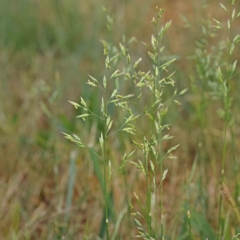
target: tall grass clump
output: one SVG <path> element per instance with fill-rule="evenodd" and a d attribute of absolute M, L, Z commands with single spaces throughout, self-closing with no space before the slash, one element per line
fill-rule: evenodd
<path fill-rule="evenodd" d="M 148 58 L 135 58 L 129 49 L 129 45 L 124 37 L 118 48 L 109 41 L 101 40 L 105 59 L 103 72 L 94 76 L 90 75 L 87 84 L 94 89 L 98 100 L 98 107 L 92 107 L 90 103 L 81 96 L 80 102 L 69 101 L 81 114 L 76 117 L 83 120 L 82 126 L 95 122 L 97 126 L 96 135 L 97 143 L 89 136 L 80 137 L 75 134 L 64 133 L 65 137 L 82 148 L 88 149 L 95 166 L 95 171 L 102 189 L 102 198 L 104 199 L 103 220 L 98 234 L 101 238 L 116 239 L 121 224 L 125 223 L 123 219 L 128 207 L 133 219 L 128 217 L 128 224 L 125 228 L 130 239 L 135 236 L 145 239 L 172 239 L 171 231 L 167 227 L 166 200 L 175 196 L 168 196 L 164 183 L 168 175 L 168 161 L 175 158 L 173 152 L 178 148 L 179 144 L 171 144 L 165 142 L 172 139 L 171 130 L 171 124 L 168 117 L 169 111 L 175 105 L 181 105 L 177 98 L 185 94 L 187 88 L 179 92 L 173 79 L 175 72 L 172 67 L 176 59 L 164 55 L 164 38 L 171 24 L 171 20 L 161 26 L 160 22 L 164 13 L 163 9 L 156 7 L 156 16 L 151 20 L 154 32 L 151 36 L 150 44 L 143 43 L 147 50 Z M 224 24 L 214 18 L 214 30 L 210 19 L 202 21 L 202 38 L 196 41 L 196 49 L 193 55 L 195 62 L 195 75 L 191 77 L 191 90 L 196 99 L 196 118 L 199 124 L 197 144 L 197 150 L 190 173 L 190 177 L 186 180 L 188 198 L 183 200 L 183 220 L 177 228 L 175 235 L 180 235 L 182 239 L 195 239 L 195 235 L 203 239 L 228 239 L 235 235 L 235 239 L 239 236 L 230 232 L 229 224 L 230 220 L 229 216 L 223 213 L 223 198 L 227 199 L 239 220 L 239 209 L 226 184 L 226 168 L 227 154 L 229 145 L 228 134 L 230 132 L 234 163 L 237 169 L 236 142 L 234 131 L 234 118 L 231 110 L 233 101 L 232 88 L 232 80 L 236 76 L 237 60 L 232 60 L 235 47 L 240 41 L 240 35 L 233 36 L 232 27 L 235 19 L 240 16 L 235 9 L 235 1 L 232 0 L 227 7 L 220 3 L 221 8 L 228 13 L 228 20 L 226 25 L 228 36 L 227 41 L 220 41 L 218 45 L 211 45 L 215 40 L 219 30 L 224 28 Z M 212 126 L 212 119 L 206 117 L 209 111 L 217 106 L 222 108 L 217 111 L 224 124 L 220 174 L 217 174 L 220 165 L 216 162 L 217 152 L 211 157 L 215 143 L 213 137 L 209 142 L 208 132 Z M 218 205 L 218 209 L 210 210 L 219 215 L 212 221 L 216 224 L 214 232 L 213 224 L 209 219 L 209 202 L 207 191 L 209 174 L 213 174 L 215 178 L 219 175 L 219 181 L 221 189 L 219 197 L 214 203 Z M 115 203 L 112 196 L 113 188 L 113 182 L 120 177 L 122 173 L 126 187 L 124 195 L 125 201 L 116 220 L 115 215 Z M 189 185 L 196 179 L 195 174 L 197 175 L 197 193 L 194 200 Z M 137 169 L 136 183 L 129 183 L 128 173 L 133 174 Z M 113 19 L 108 16 L 108 29 L 112 28 Z M 213 170 L 208 173 L 209 166 L 208 159 Z M 128 150 L 123 149 L 128 142 Z M 136 187 L 133 191 L 130 185 Z M 111 34 L 115 34 L 113 28 Z M 135 223 L 136 229 L 132 229 Z M 132 169 L 132 165 L 137 168 Z"/>
<path fill-rule="evenodd" d="M 116 101 L 121 99 L 116 96 L 117 90 L 110 90 L 110 81 L 117 77 L 121 75 L 121 72 L 119 75 L 118 71 L 111 72 L 109 71 L 117 58 L 118 54 L 110 57 L 109 49 L 109 45 L 104 40 L 103 44 L 104 48 L 105 62 L 105 70 L 104 75 L 102 81 L 99 81 L 94 77 L 90 75 L 87 84 L 93 87 L 97 87 L 99 89 L 100 99 L 100 112 L 96 113 L 92 112 L 83 98 L 82 97 L 80 103 L 78 103 L 71 101 L 70 102 L 76 109 L 80 108 L 83 113 L 77 117 L 83 120 L 87 119 L 90 117 L 94 117 L 102 123 L 102 127 L 101 131 L 99 135 L 99 142 L 100 150 L 95 145 L 93 152 L 99 159 L 102 163 L 103 181 L 103 192 L 105 204 L 105 213 L 106 235 L 107 239 L 109 239 L 109 225 L 108 190 L 109 182 L 111 175 L 111 162 L 107 153 L 107 150 L 108 140 L 110 136 L 110 131 L 113 125 L 113 121 L 109 112 L 109 106 Z M 71 135 L 64 133 L 66 138 L 76 143 L 79 147 L 86 148 L 91 148 L 88 144 L 83 142 L 81 138 L 76 135 Z M 109 96 L 109 91 L 111 93 Z"/>
<path fill-rule="evenodd" d="M 228 5 L 220 4 L 221 9 L 227 14 L 228 20 L 225 22 L 214 19 L 203 20 L 202 29 L 202 36 L 196 43 L 195 57 L 197 76 L 195 80 L 191 79 L 192 92 L 199 97 L 198 105 L 196 104 L 198 120 L 201 127 L 201 146 L 199 153 L 201 165 L 200 166 L 204 171 L 200 175 L 200 179 L 206 179 L 207 175 L 204 177 L 207 168 L 206 159 L 210 159 L 213 177 L 217 175 L 218 170 L 220 170 L 219 180 L 220 190 L 218 205 L 218 211 L 216 239 L 230 239 L 229 228 L 229 221 L 231 222 L 227 214 L 223 214 L 223 199 L 224 197 L 231 206 L 239 219 L 239 210 L 237 210 L 235 202 L 231 196 L 229 191 L 225 183 L 227 180 L 227 171 L 226 164 L 238 169 L 236 157 L 236 143 L 234 129 L 234 117 L 232 112 L 232 108 L 234 96 L 233 86 L 235 85 L 233 81 L 236 76 L 237 60 L 233 60 L 234 50 L 239 41 L 239 35 L 233 36 L 233 25 L 239 15 L 235 7 L 235 1 L 228 1 Z M 214 144 L 213 137 L 207 136 L 205 133 L 211 132 L 212 121 L 217 121 L 216 117 L 207 118 L 206 114 L 216 107 L 220 109 L 216 111 L 222 120 L 223 128 L 222 134 L 223 138 L 222 144 L 221 164 L 217 163 L 218 153 L 211 150 L 209 143 Z M 208 202 L 207 195 L 205 195 L 202 207 L 204 207 L 205 215 L 208 208 Z M 201 181 L 201 189 L 206 186 L 202 180 Z M 207 155 L 208 149 L 212 152 L 212 156 Z M 233 160 L 230 162 L 226 162 L 229 157 Z M 226 40 L 220 36 L 220 32 L 222 36 L 227 36 Z M 220 39 L 216 45 L 216 36 Z M 228 150 L 231 146 L 231 155 Z M 233 179 L 237 182 L 235 174 Z M 229 135 L 231 139 L 229 145 Z M 212 104 L 211 100 L 214 100 Z"/>
<path fill-rule="evenodd" d="M 233 26 L 236 25 L 238 14 L 236 1 L 227 1 L 229 5 L 220 4 L 221 10 L 226 13 L 220 14 L 223 20 L 223 16 L 229 19 L 226 21 L 213 19 L 213 13 L 209 16 L 206 15 L 206 19 L 200 18 L 202 25 L 199 29 L 201 33 L 195 41 L 196 46 L 194 56 L 195 72 L 190 76 L 191 81 L 192 101 L 196 110 L 192 116 L 198 130 L 196 131 L 198 144 L 193 166 L 193 170 L 199 179 L 196 185 L 197 189 L 195 196 L 195 203 L 191 203 L 203 213 L 207 226 L 202 232 L 200 225 L 192 227 L 203 238 L 206 236 L 216 239 L 230 239 L 232 235 L 230 233 L 230 228 L 233 224 L 235 218 L 229 218 L 229 211 L 223 212 L 223 197 L 231 205 L 238 219 L 238 210 L 236 211 L 236 204 L 229 191 L 225 184 L 228 181 L 228 185 L 232 185 L 234 182 L 228 180 L 229 176 L 231 168 L 238 169 L 238 165 L 236 147 L 236 128 L 233 107 L 237 105 L 234 101 L 234 86 L 236 86 L 234 80 L 237 76 L 237 62 L 234 58 L 234 50 L 239 40 L 239 35 L 233 35 L 234 30 Z M 215 206 L 209 196 L 208 197 L 210 182 L 214 183 L 218 178 L 220 186 L 220 194 L 219 199 L 216 199 L 218 207 L 218 216 L 214 220 L 210 213 L 214 210 Z M 208 229 L 212 228 L 215 224 L 215 235 L 210 235 Z M 234 173 L 234 179 L 236 185 L 235 189 L 238 188 L 238 181 Z M 221 142 L 215 136 L 223 136 Z M 193 201 L 193 193 L 188 200 Z M 211 114 L 216 109 L 218 109 L 216 114 Z M 219 125 L 221 126 L 221 130 L 218 130 Z M 207 9 L 202 13 L 206 14 Z M 218 162 L 221 157 L 221 164 Z M 219 121 L 218 116 L 222 119 Z M 195 214 L 192 213 L 193 219 Z M 238 231 L 236 227 L 234 231 Z M 191 192 L 194 192 L 194 187 Z"/>
<path fill-rule="evenodd" d="M 80 147 L 89 149 L 92 155 L 98 158 L 101 163 L 101 172 L 98 172 L 99 180 L 102 186 L 104 200 L 105 204 L 103 229 L 105 230 L 106 239 L 110 239 L 109 223 L 110 219 L 110 210 L 112 207 L 110 201 L 110 197 L 111 177 L 112 175 L 116 176 L 124 167 L 126 163 L 133 154 L 134 150 L 128 154 L 126 152 L 123 157 L 120 165 L 115 173 L 112 172 L 112 164 L 115 165 L 112 161 L 117 161 L 117 159 L 110 159 L 113 146 L 114 139 L 118 138 L 117 133 L 124 132 L 134 134 L 134 129 L 126 126 L 135 119 L 128 105 L 129 100 L 134 96 L 133 94 L 121 95 L 121 87 L 119 87 L 119 81 L 124 81 L 126 73 L 117 69 L 118 61 L 120 55 L 117 48 L 110 43 L 102 39 L 103 51 L 105 58 L 105 68 L 102 79 L 98 81 L 99 77 L 94 77 L 90 75 L 87 84 L 92 87 L 98 89 L 97 94 L 99 98 L 99 107 L 94 113 L 82 97 L 79 103 L 73 101 L 69 101 L 76 109 L 80 109 L 83 113 L 76 117 L 85 121 L 90 119 L 91 117 L 96 119 L 100 128 L 98 135 L 99 135 L 98 145 L 92 146 L 92 143 L 86 143 L 81 138 L 74 134 L 72 135 L 65 133 L 64 134 L 66 138 L 75 143 Z M 125 118 L 121 121 L 114 121 L 114 115 L 118 113 L 123 110 Z M 113 231 L 113 239 L 115 238 L 116 232 L 119 227 L 119 222 Z M 109 22 L 110 18 L 108 18 L 108 27 L 110 27 Z"/>
<path fill-rule="evenodd" d="M 217 239 L 225 239 L 227 232 L 227 222 L 226 215 L 224 218 L 223 211 L 223 197 L 225 196 L 227 200 L 231 199 L 230 194 L 225 194 L 227 193 L 225 183 L 227 177 L 225 171 L 226 173 L 226 166 L 228 146 L 228 142 L 227 135 L 229 131 L 231 133 L 232 143 L 234 143 L 234 133 L 233 131 L 234 117 L 231 110 L 233 101 L 232 90 L 233 83 L 232 82 L 236 74 L 237 60 L 234 60 L 233 57 L 234 50 L 236 46 L 240 41 L 240 35 L 238 34 L 234 36 L 232 31 L 232 27 L 236 18 L 240 15 L 236 13 L 235 4 L 235 0 L 231 0 L 233 1 L 228 1 L 228 5 L 226 7 L 224 4 L 220 3 L 221 8 L 226 12 L 228 16 L 228 20 L 224 25 L 219 21 L 215 20 L 216 24 L 216 28 L 223 29 L 226 25 L 227 31 L 227 39 L 222 43 L 224 47 L 224 52 L 226 56 L 226 61 L 219 65 L 217 73 L 218 81 L 216 86 L 218 87 L 217 97 L 221 100 L 222 104 L 222 108 L 218 110 L 219 116 L 224 120 L 223 141 L 221 168 L 220 180 L 221 192 L 219 198 L 218 228 Z M 235 153 L 233 153 L 233 160 L 236 164 L 235 157 Z M 237 211 L 238 215 L 240 213 Z"/>
<path fill-rule="evenodd" d="M 171 59 L 167 61 L 162 60 L 164 48 L 161 44 L 162 40 L 171 24 L 171 21 L 166 23 L 163 27 L 159 27 L 159 22 L 165 10 L 156 7 L 157 15 L 151 20 L 154 27 L 154 33 L 151 37 L 151 45 L 144 43 L 147 48 L 147 52 L 152 62 L 152 68 L 148 71 L 142 71 L 138 70 L 142 57 L 133 62 L 127 46 L 123 43 L 119 44 L 121 53 L 127 65 L 121 71 L 116 68 L 120 54 L 110 55 L 113 51 L 117 52 L 116 48 L 106 41 L 102 40 L 105 58 L 105 68 L 104 75 L 101 81 L 90 75 L 87 84 L 98 89 L 101 110 L 97 113 L 92 112 L 85 101 L 82 97 L 80 103 L 69 101 L 76 109 L 81 108 L 82 114 L 76 117 L 85 120 L 95 116 L 103 126 L 99 135 L 99 146 L 93 146 L 95 154 L 102 163 L 103 180 L 104 184 L 105 216 L 106 229 L 105 230 L 107 239 L 110 239 L 109 226 L 108 192 L 109 188 L 109 183 L 112 172 L 111 168 L 112 164 L 116 159 L 109 160 L 108 149 L 111 148 L 111 137 L 120 138 L 118 132 L 125 132 L 131 135 L 130 141 L 133 143 L 130 154 L 124 154 L 119 170 L 123 169 L 127 162 L 136 150 L 138 154 L 138 160 L 131 159 L 131 163 L 145 176 L 145 187 L 146 201 L 145 203 L 134 193 L 141 211 L 134 211 L 135 206 L 130 203 L 133 211 L 134 218 L 138 231 L 138 236 L 147 239 L 165 239 L 164 223 L 165 219 L 164 206 L 164 191 L 163 182 L 167 175 L 168 169 L 164 168 L 164 161 L 175 158 L 172 153 L 179 145 L 173 146 L 166 150 L 162 147 L 163 142 L 173 138 L 169 133 L 170 124 L 166 122 L 165 117 L 172 102 L 179 104 L 178 100 L 173 100 L 173 98 L 186 92 L 186 89 L 178 93 L 173 79 L 174 71 L 168 71 L 169 66 L 177 59 Z M 75 134 L 64 133 L 65 137 L 71 141 L 76 143 L 79 147 L 88 148 L 88 144 Z M 121 124 L 117 127 L 111 113 L 119 111 L 124 112 L 124 119 Z M 129 82 L 133 93 L 125 95 L 120 95 L 119 91 L 125 87 L 121 83 L 125 81 Z M 170 91 L 172 96 L 168 98 Z"/>
<path fill-rule="evenodd" d="M 168 171 L 164 166 L 165 159 L 174 159 L 172 152 L 179 146 L 177 145 L 167 149 L 163 149 L 163 142 L 173 138 L 169 133 L 170 124 L 166 122 L 165 118 L 175 96 L 185 94 L 186 89 L 182 91 L 178 94 L 175 88 L 175 83 L 173 79 L 174 71 L 168 71 L 169 66 L 176 60 L 174 58 L 167 61 L 162 60 L 163 58 L 164 47 L 162 44 L 162 40 L 171 24 L 171 20 L 162 27 L 159 26 L 159 22 L 165 10 L 156 7 L 157 15 L 151 20 L 154 27 L 154 33 L 151 37 L 151 45 L 144 43 L 147 48 L 148 54 L 152 62 L 152 68 L 147 71 L 136 71 L 136 65 L 143 59 L 140 59 L 132 65 L 129 53 L 126 57 L 129 67 L 129 72 L 126 76 L 133 81 L 135 92 L 135 102 L 133 112 L 138 112 L 133 128 L 135 135 L 132 141 L 140 152 L 138 161 L 131 161 L 145 177 L 145 189 L 146 203 L 142 202 L 141 197 L 134 193 L 139 205 L 140 210 L 133 213 L 135 222 L 139 231 L 138 236 L 147 239 L 164 239 L 165 235 L 164 224 L 165 220 L 164 205 L 164 190 L 163 183 Z M 178 100 L 174 100 L 178 105 Z M 125 53 L 125 48 L 122 52 Z M 169 98 L 169 93 L 171 94 Z"/>

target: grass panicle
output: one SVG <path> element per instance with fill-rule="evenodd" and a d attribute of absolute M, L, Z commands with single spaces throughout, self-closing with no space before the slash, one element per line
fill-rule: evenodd
<path fill-rule="evenodd" d="M 240 36 L 239 32 L 240 2 L 235 0 L 211 1 L 207 0 L 173 1 L 162 0 L 156 8 L 156 1 L 125 1 L 27 0 L 1 0 L 0 5 L 0 149 L 0 239 L 65 239 L 132 240 L 136 238 L 152 240 L 183 240 L 196 239 L 207 240 L 240 239 L 240 140 L 239 108 L 240 98 L 239 64 Z"/>

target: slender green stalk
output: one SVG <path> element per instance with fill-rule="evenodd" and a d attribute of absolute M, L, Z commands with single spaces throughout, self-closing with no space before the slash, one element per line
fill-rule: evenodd
<path fill-rule="evenodd" d="M 189 232 L 190 240 L 193 240 L 192 232 L 191 223 L 191 215 L 189 210 L 187 211 L 188 223 L 188 228 Z"/>
<path fill-rule="evenodd" d="M 161 139 L 162 137 L 161 130 L 158 134 L 157 132 L 158 137 L 157 138 L 157 147 L 158 153 L 156 161 L 156 172 L 158 172 L 158 166 L 160 163 L 160 175 L 162 178 L 163 174 L 163 168 L 162 149 L 162 143 Z M 163 189 L 163 181 L 160 185 L 160 217 L 161 221 L 160 226 L 161 239 L 163 240 L 164 238 L 164 228 L 163 215 L 164 217 L 163 210 L 163 200 L 164 196 Z M 160 73 L 157 71 L 155 71 L 154 88 L 154 103 L 156 100 L 156 95 L 158 79 L 160 78 Z M 156 52 L 157 55 L 156 60 L 155 68 L 159 68 L 159 47 L 160 43 L 159 40 L 158 40 Z M 156 207 L 156 226 L 155 224 L 156 230 L 156 239 L 158 236 L 158 220 L 157 215 L 158 211 L 157 210 L 158 208 Z M 158 26 L 158 22 L 157 20 L 156 27 L 156 39 L 158 39 L 158 32 L 159 31 Z M 156 203 L 158 207 L 157 201 L 158 191 L 155 192 L 156 198 Z M 156 112 L 154 115 L 155 118 L 153 119 L 156 119 Z"/>
<path fill-rule="evenodd" d="M 223 149 L 222 158 L 221 173 L 220 186 L 222 185 L 224 180 L 224 176 L 226 155 L 227 144 L 226 137 L 228 127 L 228 123 L 226 121 L 225 125 L 224 136 L 224 145 Z M 219 199 L 219 204 L 218 221 L 218 233 L 217 238 L 218 240 L 220 239 L 222 234 L 221 233 L 221 224 L 222 214 L 221 216 L 222 212 L 222 194 L 220 194 Z"/>
<path fill-rule="evenodd" d="M 107 240 L 109 240 L 109 227 L 108 210 L 108 189 L 107 185 L 108 187 L 107 174 L 107 169 L 105 168 L 107 168 L 106 164 L 107 166 L 106 149 L 106 135 L 104 131 L 104 147 L 103 156 L 104 172 L 104 190 L 105 206 L 105 212 L 106 230 Z M 105 119 L 105 124 L 104 124 L 106 127 L 106 121 Z"/>
<path fill-rule="evenodd" d="M 227 150 L 227 133 L 229 122 L 228 117 L 229 119 L 228 114 L 229 110 L 227 108 L 226 110 L 225 126 L 224 129 L 224 135 L 223 140 L 224 138 L 224 143 L 222 155 L 221 172 L 220 182 L 220 186 L 222 186 L 223 182 L 224 182 L 225 170 L 226 154 Z M 218 238 L 216 239 L 220 239 L 222 234 L 221 228 L 222 210 L 222 202 L 223 198 L 221 193 L 220 192 L 219 200 L 219 204 L 218 221 Z"/>
<path fill-rule="evenodd" d="M 227 132 L 229 128 L 230 120 L 230 109 L 231 105 L 230 101 L 230 93 L 229 95 L 230 88 L 229 84 L 233 73 L 230 70 L 232 66 L 231 61 L 231 56 L 232 52 L 231 48 L 233 43 L 232 40 L 232 23 L 234 18 L 232 14 L 233 12 L 232 6 L 234 5 L 235 1 L 229 0 L 228 15 L 229 13 L 228 26 L 228 32 L 229 38 L 227 42 L 228 44 L 229 49 L 228 53 L 227 70 L 226 68 L 227 74 L 226 79 L 224 82 L 225 86 L 223 97 L 225 115 L 224 116 L 225 123 L 224 132 L 224 143 L 222 155 L 221 172 L 220 182 L 220 186 L 222 186 L 224 182 L 225 172 L 226 155 L 227 151 Z M 222 236 L 221 222 L 222 218 L 222 205 L 223 199 L 222 194 L 220 194 L 219 201 L 218 223 L 218 228 L 217 239 L 220 240 Z M 226 8 L 222 6 L 225 10 Z"/>
<path fill-rule="evenodd" d="M 107 240 L 109 240 L 109 224 L 108 201 L 108 183 L 107 165 L 106 147 L 107 135 L 107 119 L 108 115 L 107 104 L 107 98 L 108 82 L 107 77 L 108 67 L 108 63 L 106 63 L 106 66 L 104 78 L 103 83 L 104 87 L 103 92 L 103 98 L 104 104 L 102 101 L 102 105 L 104 105 L 104 107 L 102 110 L 102 112 L 104 120 L 103 139 L 103 154 L 104 174 L 104 190 L 105 208 L 105 216 L 106 228 L 106 232 Z M 106 56 L 106 62 L 108 61 L 109 57 L 107 46 L 104 46 L 105 50 L 104 49 Z"/>
<path fill-rule="evenodd" d="M 147 215 L 148 231 L 150 235 L 151 233 L 151 192 L 149 180 L 149 176 L 148 163 L 149 165 L 148 160 L 148 154 L 146 153 L 144 154 L 145 168 L 146 172 L 145 177 L 146 185 L 147 201 Z M 146 149 L 145 151 L 147 151 Z"/>
<path fill-rule="evenodd" d="M 164 227 L 163 223 L 164 225 L 163 219 L 164 215 L 163 214 L 163 181 L 160 186 L 160 195 L 161 201 L 160 205 L 161 221 L 161 239 L 164 240 Z M 163 163 L 161 162 L 163 162 L 161 159 L 160 164 L 160 176 L 163 176 Z"/>
<path fill-rule="evenodd" d="M 107 176 L 106 166 L 105 159 L 104 162 L 104 190 L 105 206 L 105 210 L 106 218 L 105 216 L 106 226 L 106 230 L 107 240 L 109 240 L 109 227 L 108 212 L 108 202 L 107 187 L 107 179 L 106 174 Z"/>
<path fill-rule="evenodd" d="M 157 187 L 155 186 L 155 224 L 155 236 L 157 239 L 158 235 L 158 194 Z M 157 86 L 158 76 L 157 71 L 155 71 L 154 86 L 154 93 L 153 102 L 154 104 L 156 100 L 156 96 Z M 158 68 L 159 57 L 158 54 L 159 48 L 159 44 L 157 40 L 156 53 L 157 55 L 156 59 L 154 63 L 155 64 L 155 68 Z M 156 172 L 154 178 L 155 176 L 155 185 L 156 185 L 157 179 L 156 173 L 158 173 L 158 159 L 156 159 L 156 165 L 155 163 Z M 155 28 L 155 38 L 158 39 L 158 35 L 157 37 L 158 31 L 158 21 L 156 21 Z M 154 122 L 156 118 L 156 111 L 153 113 L 154 119 L 152 123 L 152 128 L 154 133 L 156 132 L 154 128 Z M 161 202 L 161 207 L 162 205 L 162 194 L 161 194 L 160 194 Z M 162 209 L 160 206 L 160 213 L 162 217 Z M 158 136 L 158 143 L 159 145 L 160 140 Z M 160 176 L 162 176 L 162 173 L 160 169 Z M 161 222 L 161 227 L 162 225 L 162 220 Z M 162 227 L 161 229 L 161 234 L 162 232 Z M 161 188 L 162 191 L 162 187 Z M 157 147 L 158 149 L 158 146 Z"/>

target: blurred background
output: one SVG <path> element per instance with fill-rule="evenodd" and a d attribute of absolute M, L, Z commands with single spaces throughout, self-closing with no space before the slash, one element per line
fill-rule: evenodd
<path fill-rule="evenodd" d="M 207 81 L 214 78 L 215 71 L 220 61 L 224 63 L 227 57 L 224 53 L 219 51 L 218 44 L 227 37 L 226 23 L 229 16 L 219 5 L 219 1 L 149 0 L 117 0 L 113 1 L 97 0 L 0 0 L 0 169 L 0 239 L 65 239 L 95 239 L 103 234 L 103 199 L 100 187 L 99 167 L 89 151 L 80 149 L 65 139 L 61 132 L 76 133 L 88 139 L 95 136 L 98 126 L 94 121 L 84 122 L 74 117 L 79 113 L 67 102 L 69 100 L 78 102 L 81 95 L 93 108 L 97 108 L 98 98 L 94 91 L 85 84 L 89 74 L 96 77 L 103 75 L 104 65 L 104 58 L 100 39 L 106 39 L 116 45 L 124 38 L 128 40 L 135 37 L 129 48 L 133 58 L 144 57 L 139 67 L 146 71 L 150 65 L 143 42 L 150 43 L 151 35 L 154 31 L 151 22 L 156 5 L 165 9 L 161 25 L 172 19 L 172 25 L 163 42 L 165 49 L 164 54 L 169 57 L 178 57 L 174 67 L 176 73 L 174 78 L 178 89 L 188 88 L 188 93 L 178 100 L 183 104 L 170 109 L 168 117 L 173 126 L 171 132 L 175 137 L 172 143 L 182 143 L 175 155 L 179 158 L 168 164 L 170 173 L 166 181 L 166 209 L 170 231 L 167 239 L 174 239 L 173 234 L 183 240 L 186 221 L 183 212 L 191 206 L 198 211 L 193 215 L 196 232 L 201 238 L 216 231 L 217 219 L 217 204 L 219 192 L 218 181 L 222 150 L 222 134 L 224 123 L 218 115 L 217 110 L 222 103 L 201 96 L 212 91 Z M 232 94 L 233 100 L 232 111 L 235 121 L 229 136 L 227 159 L 227 183 L 233 198 L 239 207 L 240 186 L 239 165 L 240 130 L 239 101 L 240 82 L 238 72 L 232 85 Z M 112 201 L 117 216 L 123 208 L 120 202 L 123 187 L 121 179 L 113 181 Z M 120 228 L 118 239 L 133 239 L 135 226 L 125 222 Z M 231 208 L 226 206 L 232 226 L 229 230 L 235 233 L 240 225 Z M 134 170 L 128 179 L 130 194 L 142 188 L 134 180 L 137 174 Z M 212 29 L 213 17 L 223 22 L 223 30 Z M 238 18 L 232 28 L 233 37 L 240 32 L 240 23 Z M 239 58 L 239 46 L 234 50 L 233 59 Z M 130 141 L 122 139 L 122 144 L 127 150 Z M 235 2 L 236 13 L 240 12 L 240 2 Z M 116 159 L 121 158 L 121 151 L 115 149 Z M 105 25 L 113 23 L 111 32 Z M 113 217 L 112 224 L 116 223 L 117 217 Z M 198 166 L 198 171 L 194 170 L 193 166 Z"/>

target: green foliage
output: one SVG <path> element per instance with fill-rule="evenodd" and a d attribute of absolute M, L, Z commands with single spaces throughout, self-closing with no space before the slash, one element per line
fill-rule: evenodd
<path fill-rule="evenodd" d="M 107 1 L 47 0 L 15 0 L 11 1 L 1 0 L 0 5 L 0 81 L 0 165 L 0 194 L 1 198 L 0 213 L 0 239 L 136 239 L 198 239 L 230 239 L 235 240 L 240 239 L 239 232 L 240 211 L 239 204 L 240 183 L 239 138 L 239 70 L 238 57 L 240 37 L 239 32 L 239 1 L 222 1 L 216 5 L 216 1 L 161 1 L 161 7 L 153 8 L 155 2 L 151 0 L 145 2 L 129 1 Z M 150 24 L 149 15 L 154 16 Z M 181 14 L 182 21 L 177 16 Z"/>

